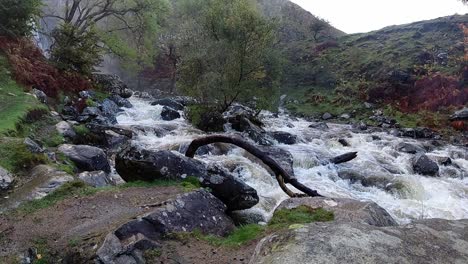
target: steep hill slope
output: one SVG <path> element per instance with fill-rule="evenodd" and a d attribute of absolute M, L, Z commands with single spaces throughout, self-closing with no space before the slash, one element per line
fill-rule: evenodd
<path fill-rule="evenodd" d="M 342 36 L 336 40 L 330 39 L 320 43 L 304 42 L 301 50 L 297 50 L 293 67 L 286 70 L 287 74 L 284 83 L 285 91 L 293 97 L 300 100 L 289 104 L 290 109 L 307 114 L 329 111 L 340 114 L 344 111 L 356 110 L 359 101 L 369 101 L 380 104 L 391 104 L 400 111 L 406 112 L 433 111 L 442 110 L 452 106 L 458 107 L 468 103 L 467 77 L 468 73 L 467 62 L 463 57 L 468 48 L 464 42 L 464 33 L 463 28 L 467 26 L 468 15 L 456 15 L 427 21 L 423 21 L 405 25 L 388 27 L 381 30 L 368 33 Z"/>

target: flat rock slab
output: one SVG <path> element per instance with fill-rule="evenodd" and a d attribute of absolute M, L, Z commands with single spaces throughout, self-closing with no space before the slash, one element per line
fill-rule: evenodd
<path fill-rule="evenodd" d="M 322 208 L 326 210 L 334 212 L 334 222 L 354 222 L 363 223 L 376 226 L 394 226 L 398 224 L 396 222 L 387 211 L 373 202 L 369 201 L 359 201 L 351 199 L 341 198 L 308 197 L 304 198 L 291 198 L 284 201 L 278 206 L 277 210 L 282 209 L 292 209 L 297 207 L 303 205 L 313 208 Z"/>
<path fill-rule="evenodd" d="M 255 253 L 249 264 L 293 264 L 316 263 L 326 264 L 345 263 L 349 264 L 374 263 L 406 264 L 421 263 L 452 263 L 457 264 L 468 263 L 468 220 L 459 220 L 455 221 L 436 219 L 418 221 L 404 226 L 378 227 L 360 223 L 341 223 L 333 222 L 309 224 L 294 230 L 288 230 L 282 233 L 273 234 L 263 239 L 257 246 Z"/>

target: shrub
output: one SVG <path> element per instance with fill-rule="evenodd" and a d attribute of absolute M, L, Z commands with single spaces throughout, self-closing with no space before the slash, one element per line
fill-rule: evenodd
<path fill-rule="evenodd" d="M 204 131 L 209 132 L 219 132 L 224 130 L 224 125 L 225 121 L 220 112 L 219 109 L 213 106 L 201 105 L 192 105 L 188 107 L 188 120 L 196 127 Z"/>
<path fill-rule="evenodd" d="M 23 36 L 27 36 L 31 34 L 34 28 L 34 19 L 39 13 L 41 1 L 39 0 L 0 0 L 0 35 L 8 36 L 13 37 Z"/>
<path fill-rule="evenodd" d="M 37 165 L 49 163 L 47 157 L 43 154 L 39 154 L 31 153 L 23 143 L 21 139 L 6 139 L 0 142 L 0 155 L 3 159 L 0 159 L 0 165 L 6 169 L 13 172 L 18 172 L 24 170 L 30 169 Z"/>
<path fill-rule="evenodd" d="M 69 24 L 63 24 L 52 33 L 54 39 L 54 43 L 51 49 L 51 59 L 57 68 L 63 71 L 67 71 L 76 72 L 85 75 L 90 76 L 96 64 L 97 66 L 101 61 L 102 49 L 99 45 L 99 38 L 96 32 L 92 30 L 81 33 L 77 28 Z"/>

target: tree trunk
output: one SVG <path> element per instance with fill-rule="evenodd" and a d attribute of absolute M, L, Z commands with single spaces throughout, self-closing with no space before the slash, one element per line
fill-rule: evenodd
<path fill-rule="evenodd" d="M 301 183 L 293 176 L 287 173 L 277 162 L 262 151 L 250 143 L 239 138 L 232 137 L 221 135 L 213 135 L 196 139 L 192 141 L 188 148 L 186 152 L 187 157 L 193 158 L 198 148 L 209 144 L 216 143 L 229 143 L 237 146 L 242 148 L 259 159 L 270 168 L 275 174 L 277 180 L 279 184 L 283 191 L 291 197 L 300 197 L 309 196 L 313 197 L 322 196 L 316 191 L 309 188 Z M 303 192 L 305 194 L 299 194 L 295 193 L 288 189 L 285 183 L 289 183 L 297 189 Z"/>

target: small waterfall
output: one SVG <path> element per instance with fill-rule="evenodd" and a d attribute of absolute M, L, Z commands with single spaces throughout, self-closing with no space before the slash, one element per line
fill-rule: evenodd
<path fill-rule="evenodd" d="M 440 166 L 440 177 L 428 177 L 414 174 L 412 170 L 412 159 L 413 155 L 397 151 L 396 146 L 403 142 L 419 145 L 428 143 L 427 142 L 395 137 L 385 133 L 359 134 L 351 132 L 350 125 L 329 124 L 329 130 L 309 128 L 311 123 L 301 119 L 291 118 L 285 114 L 276 117 L 270 113 L 263 113 L 267 131 L 284 131 L 296 135 L 299 140 L 298 144 L 290 145 L 276 144 L 277 147 L 290 151 L 294 158 L 294 168 L 296 176 L 301 182 L 329 197 L 341 197 L 362 200 L 372 200 L 387 210 L 399 223 L 407 223 L 413 219 L 430 218 L 459 219 L 468 217 L 468 156 L 466 148 L 448 145 L 428 151 L 427 155 L 435 160 L 439 157 L 450 157 L 454 166 Z M 135 108 L 127 109 L 116 118 L 121 126 L 145 127 L 133 141 L 134 144 L 150 149 L 163 149 L 180 150 L 196 137 L 202 135 L 202 132 L 194 128 L 183 118 L 172 121 L 164 121 L 160 118 L 161 106 L 152 106 L 142 99 L 131 99 Z M 279 203 L 288 198 L 278 186 L 275 180 L 265 168 L 247 158 L 244 151 L 234 147 L 227 154 L 218 156 L 210 155 L 197 156 L 197 159 L 220 164 L 229 169 L 238 177 L 256 189 L 261 199 L 260 203 L 250 210 L 262 214 L 268 218 Z M 329 158 L 350 151 L 359 151 L 358 158 L 345 164 L 339 165 L 325 164 Z M 340 170 L 355 172 L 378 184 L 367 184 L 340 177 Z M 346 139 L 351 146 L 345 148 L 337 141 L 341 138 Z"/>

